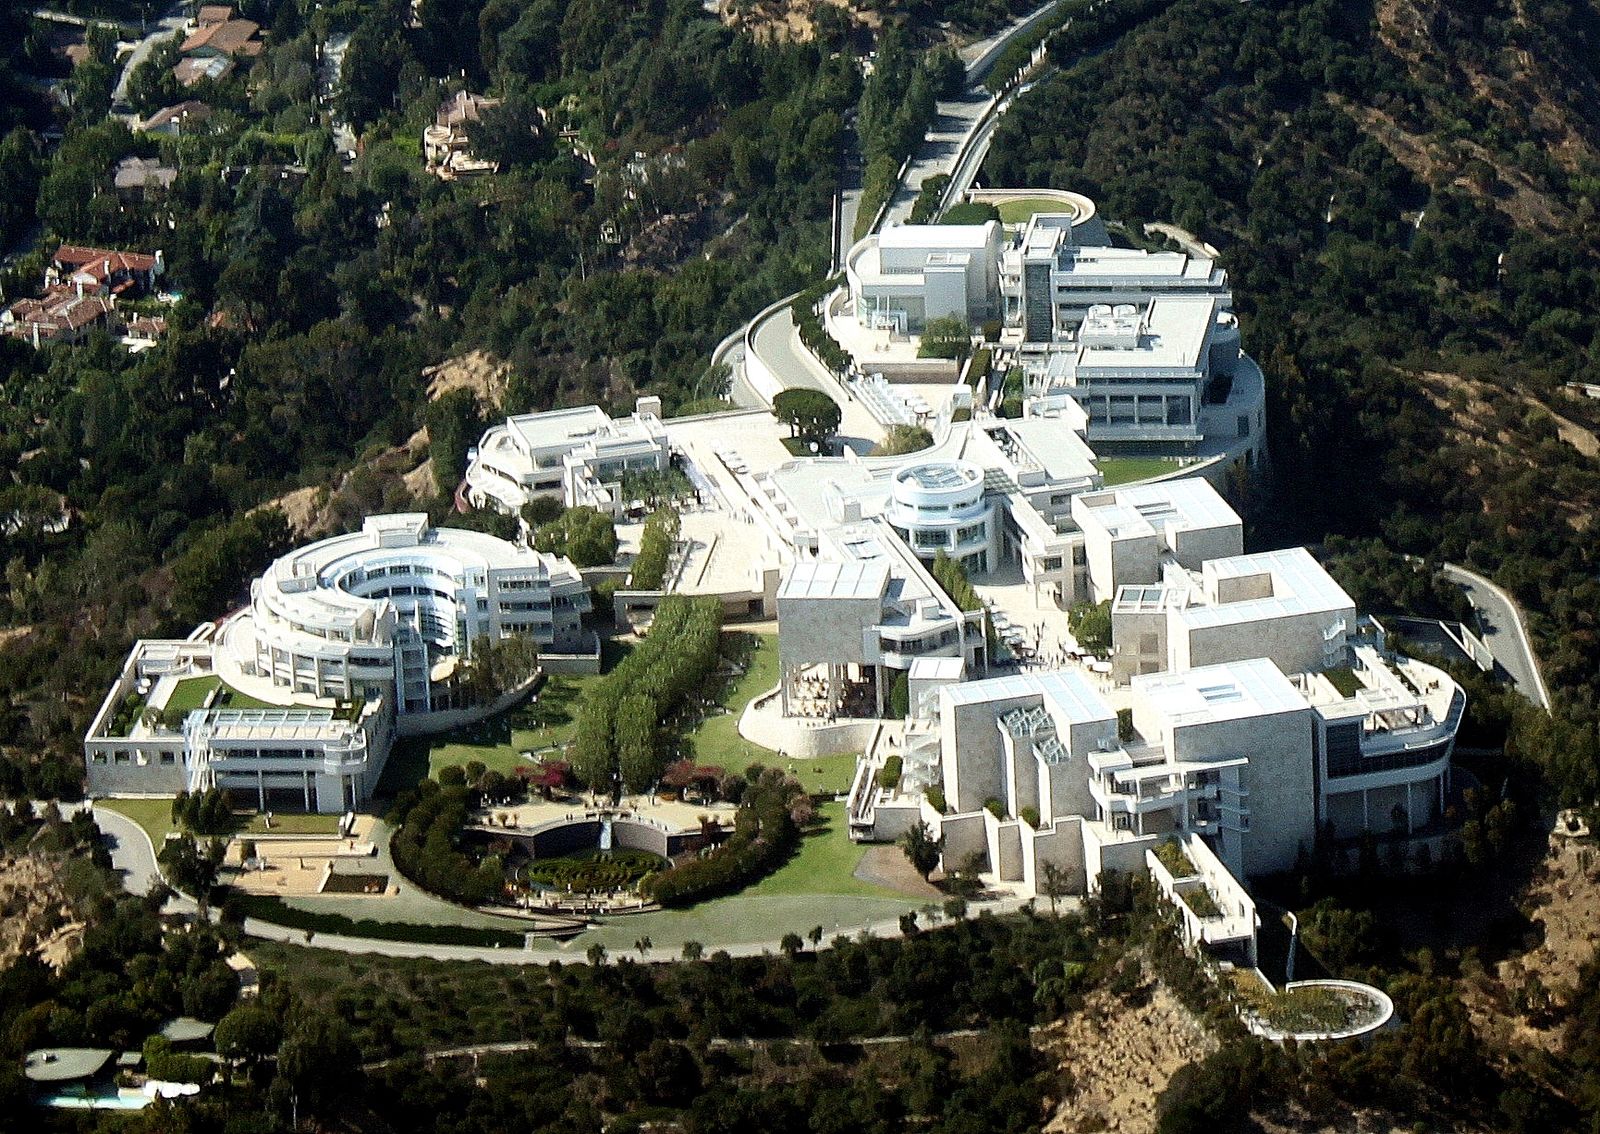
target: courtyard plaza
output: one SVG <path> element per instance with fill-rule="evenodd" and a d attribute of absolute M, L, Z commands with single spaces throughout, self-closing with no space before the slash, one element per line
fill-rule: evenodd
<path fill-rule="evenodd" d="M 377 891 L 361 886 L 356 892 L 383 894 L 393 885 L 390 877 L 371 869 L 377 851 L 373 838 L 380 821 L 370 815 L 356 815 L 347 834 L 318 837 L 275 837 L 256 835 L 236 837 L 229 843 L 223 865 L 239 871 L 232 883 L 246 893 L 286 897 L 321 893 L 332 873 L 365 875 L 377 883 L 382 880 Z"/>
<path fill-rule="evenodd" d="M 563 823 L 606 815 L 649 823 L 669 832 L 701 830 L 703 819 L 710 819 L 725 827 L 731 826 L 737 807 L 728 803 L 691 803 L 681 799 L 647 795 L 626 796 L 616 805 L 590 795 L 573 795 L 562 798 L 534 799 L 527 802 L 482 808 L 473 818 L 476 825 L 485 830 L 528 831 L 543 829 Z"/>

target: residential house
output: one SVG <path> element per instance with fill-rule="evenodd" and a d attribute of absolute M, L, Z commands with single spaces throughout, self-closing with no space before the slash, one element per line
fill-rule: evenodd
<path fill-rule="evenodd" d="M 128 157 L 119 162 L 114 169 L 114 186 L 119 196 L 128 199 L 136 199 L 143 196 L 152 189 L 165 190 L 170 188 L 177 175 L 177 170 L 155 159 Z"/>
<path fill-rule="evenodd" d="M 259 55 L 265 45 L 258 37 L 260 26 L 254 21 L 234 17 L 231 7 L 209 5 L 203 6 L 195 28 L 181 44 L 182 58 L 174 68 L 174 74 L 181 86 L 189 87 L 206 78 L 220 79 L 230 71 L 239 57 L 249 58 Z"/>
<path fill-rule="evenodd" d="M 27 340 L 37 348 L 47 342 L 77 342 L 85 338 L 97 328 L 112 329 L 116 319 L 114 297 L 86 293 L 82 288 L 58 285 L 47 288 L 43 297 L 18 300 L 0 314 L 0 333 Z"/>
<path fill-rule="evenodd" d="M 158 249 L 154 255 L 64 244 L 58 248 L 45 275 L 46 288 L 61 286 L 76 288 L 84 293 L 102 296 L 152 292 L 164 268 L 162 252 Z"/>
<path fill-rule="evenodd" d="M 501 100 L 473 94 L 465 90 L 457 92 L 444 102 L 437 111 L 434 124 L 425 128 L 423 135 L 423 148 L 428 169 L 445 179 L 495 171 L 494 164 L 474 157 L 471 152 L 469 135 L 470 125 L 479 122 L 483 111 L 500 106 Z"/>
<path fill-rule="evenodd" d="M 140 125 L 139 129 L 145 133 L 158 134 L 175 137 L 187 132 L 191 132 L 212 116 L 212 108 L 206 103 L 196 100 L 188 100 L 163 108 L 155 112 Z"/>

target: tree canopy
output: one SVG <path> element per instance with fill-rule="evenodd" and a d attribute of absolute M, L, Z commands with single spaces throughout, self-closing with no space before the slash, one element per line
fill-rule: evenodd
<path fill-rule="evenodd" d="M 808 443 L 824 444 L 836 434 L 842 421 L 842 411 L 838 404 L 823 391 L 802 387 L 785 389 L 773 398 L 773 411 L 778 420 L 788 426 L 792 436 Z"/>

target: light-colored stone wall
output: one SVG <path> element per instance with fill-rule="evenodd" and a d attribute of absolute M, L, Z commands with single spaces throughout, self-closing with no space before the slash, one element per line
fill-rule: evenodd
<path fill-rule="evenodd" d="M 1173 754 L 1178 760 L 1204 760 L 1245 756 L 1249 762 L 1239 773 L 1241 785 L 1249 792 L 1246 802 L 1250 815 L 1250 830 L 1243 840 L 1242 870 L 1248 876 L 1292 869 L 1302 843 L 1309 851 L 1316 834 L 1316 795 L 1313 774 L 1312 710 L 1307 708 L 1234 720 L 1175 726 L 1173 730 Z"/>
<path fill-rule="evenodd" d="M 943 862 L 945 871 L 955 870 L 974 854 L 989 862 L 989 845 L 986 827 L 986 811 L 942 816 L 939 831 L 943 839 Z"/>
<path fill-rule="evenodd" d="M 1299 673 L 1323 669 L 1330 651 L 1325 648 L 1324 631 L 1342 620 L 1347 627 L 1355 625 L 1355 611 L 1353 607 L 1340 612 L 1319 612 L 1188 630 L 1183 626 L 1178 612 L 1174 612 L 1169 628 L 1170 664 L 1174 671 L 1263 657 L 1271 659 L 1285 674 Z M 1332 645 L 1331 653 L 1336 658 L 1343 655 L 1343 634 Z"/>

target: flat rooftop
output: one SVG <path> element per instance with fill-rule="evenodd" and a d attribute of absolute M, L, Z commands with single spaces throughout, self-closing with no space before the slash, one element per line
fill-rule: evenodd
<path fill-rule="evenodd" d="M 636 416 L 613 419 L 596 405 L 511 416 L 506 425 L 531 448 L 540 449 L 564 446 L 574 446 L 595 438 L 625 439 L 635 437 L 641 440 L 649 439 L 652 435 Z"/>
<path fill-rule="evenodd" d="M 1148 252 L 1138 249 L 1066 246 L 1061 249 L 1056 264 L 1057 282 L 1066 286 L 1090 288 L 1103 284 L 1133 286 L 1149 283 L 1169 284 L 1189 289 L 1200 286 L 1221 289 L 1226 286 L 1226 274 L 1208 258 L 1191 256 L 1182 252 Z"/>
<path fill-rule="evenodd" d="M 846 561 L 805 560 L 792 565 L 784 576 L 777 593 L 779 600 L 788 598 L 879 599 L 888 591 L 890 572 L 887 562 L 867 559 Z"/>
<path fill-rule="evenodd" d="M 954 706 L 966 706 L 1033 696 L 1038 696 L 1049 704 L 1059 719 L 1071 724 L 1085 724 L 1113 719 L 1116 714 L 1101 696 L 1077 670 L 1025 672 L 943 687 L 940 695 Z"/>
<path fill-rule="evenodd" d="M 1131 485 L 1079 496 L 1073 501 L 1073 511 L 1081 526 L 1097 525 L 1112 539 L 1144 537 L 1159 533 L 1170 541 L 1171 533 L 1188 530 L 1202 530 L 1242 526 L 1242 519 L 1204 477 L 1194 476 L 1140 485 Z"/>
<path fill-rule="evenodd" d="M 996 222 L 991 221 L 975 225 L 898 225 L 887 228 L 878 234 L 878 247 L 892 249 L 922 249 L 948 251 L 980 251 L 988 245 Z"/>
<path fill-rule="evenodd" d="M 1273 715 L 1309 708 L 1307 700 L 1274 663 L 1265 657 L 1204 667 L 1183 672 L 1136 675 L 1130 680 L 1133 693 L 1144 697 L 1172 725 L 1193 725 Z"/>
<path fill-rule="evenodd" d="M 1079 346 L 1076 360 L 1078 368 L 1124 369 L 1129 368 L 1155 368 L 1196 369 L 1200 367 L 1208 336 L 1216 318 L 1217 298 L 1213 296 L 1179 296 L 1161 295 L 1152 300 L 1144 314 L 1142 331 L 1134 348 Z"/>
<path fill-rule="evenodd" d="M 1201 576 L 1206 603 L 1187 606 L 1177 615 L 1188 628 L 1201 628 L 1309 614 L 1354 610 L 1354 601 L 1304 547 L 1299 547 L 1209 560 L 1203 565 Z M 1229 602 L 1215 602 L 1218 591 L 1227 581 L 1256 580 L 1270 588 L 1270 593 Z"/>
<path fill-rule="evenodd" d="M 1093 477 L 1098 473 L 1094 452 L 1075 427 L 1075 418 L 1081 416 L 1081 412 L 1070 417 L 1049 417 L 1031 416 L 984 423 L 981 429 L 974 430 L 970 459 L 988 468 L 1012 466 L 1007 471 L 1025 471 L 1031 468 L 1040 470 L 1048 482 L 1071 482 Z M 994 456 L 983 453 L 979 435 L 997 450 Z"/>

